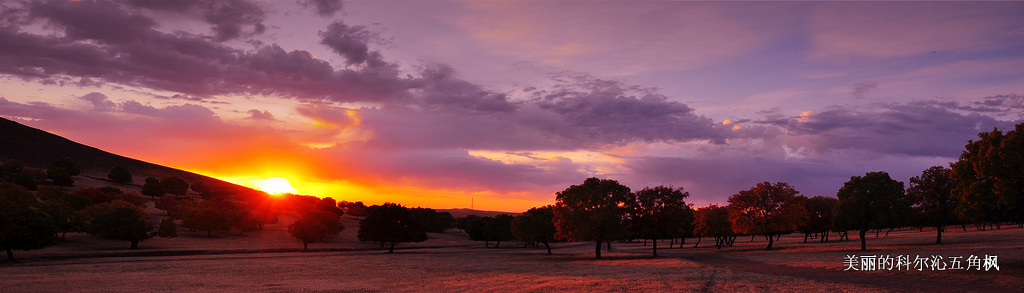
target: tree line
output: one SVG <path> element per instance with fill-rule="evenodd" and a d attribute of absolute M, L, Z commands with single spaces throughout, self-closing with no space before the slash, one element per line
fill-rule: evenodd
<path fill-rule="evenodd" d="M 947 226 L 971 224 L 981 231 L 1009 222 L 1024 226 L 1024 124 L 1017 124 L 1014 130 L 979 133 L 979 140 L 970 140 L 958 160 L 947 166 L 934 166 L 909 180 L 909 187 L 880 170 L 849 178 L 834 197 L 821 196 L 806 197 L 786 182 L 760 182 L 729 197 L 728 204 L 695 208 L 685 200 L 691 195 L 681 187 L 665 186 L 647 187 L 634 191 L 612 179 L 589 178 L 556 193 L 554 205 L 533 208 L 520 215 L 474 216 L 455 218 L 450 214 L 427 208 L 408 208 L 396 203 L 368 206 L 360 202 L 335 202 L 334 198 L 288 194 L 276 199 L 268 196 L 241 196 L 209 182 L 188 183 L 178 177 L 146 178 L 140 195 L 122 191 L 115 187 L 83 188 L 67 193 L 62 188 L 71 185 L 80 172 L 72 161 L 56 161 L 46 170 L 31 168 L 11 159 L 0 164 L 0 247 L 13 259 L 13 250 L 37 249 L 59 242 L 67 232 L 83 232 L 107 238 L 129 241 L 134 250 L 140 242 L 155 236 L 176 237 L 178 226 L 213 236 L 213 232 L 237 230 L 241 234 L 263 228 L 264 224 L 278 223 L 280 215 L 288 214 L 297 220 L 288 226 L 289 234 L 302 242 L 305 251 L 311 243 L 322 242 L 346 229 L 339 218 L 346 213 L 359 219 L 358 240 L 377 243 L 393 252 L 397 243 L 425 241 L 428 234 L 457 228 L 489 247 L 492 240 L 498 248 L 502 241 L 520 240 L 526 245 L 544 244 L 550 254 L 552 241 L 594 241 L 595 257 L 600 258 L 603 243 L 610 251 L 612 241 L 652 240 L 652 256 L 657 256 L 658 240 L 671 239 L 670 249 L 678 238 L 680 249 L 688 238 L 712 238 L 716 247 L 731 246 L 739 235 L 764 236 L 768 243 L 765 249 L 772 249 L 776 238 L 783 234 L 803 232 L 805 244 L 811 236 L 827 242 L 831 231 L 848 240 L 847 231 L 858 231 L 862 250 L 866 250 L 866 233 L 901 227 L 935 227 L 937 244 Z M 145 195 L 150 197 L 157 208 L 168 212 L 157 225 L 146 212 Z M 112 182 L 127 184 L 133 182 L 129 169 L 113 168 L 108 176 Z M 55 186 L 35 186 L 40 180 L 51 180 Z M 189 188 L 200 196 L 188 196 Z"/>

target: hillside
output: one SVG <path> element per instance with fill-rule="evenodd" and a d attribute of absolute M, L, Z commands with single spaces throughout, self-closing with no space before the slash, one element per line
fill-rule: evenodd
<path fill-rule="evenodd" d="M 133 181 L 137 184 L 142 183 L 146 177 L 162 178 L 172 176 L 177 176 L 190 183 L 201 182 L 218 187 L 218 191 L 238 193 L 257 192 L 253 189 L 202 175 L 130 158 L 108 152 L 72 141 L 63 137 L 0 117 L 0 161 L 11 159 L 20 160 L 27 166 L 45 169 L 54 161 L 65 159 L 77 163 L 83 175 L 89 175 L 99 178 L 105 178 L 107 173 L 114 167 L 123 167 L 129 169 L 133 175 Z"/>

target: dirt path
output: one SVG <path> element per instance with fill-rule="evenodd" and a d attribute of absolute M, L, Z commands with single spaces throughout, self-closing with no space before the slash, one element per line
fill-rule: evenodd
<path fill-rule="evenodd" d="M 943 279 L 938 279 L 901 274 L 867 273 L 804 267 L 797 267 L 782 265 L 776 265 L 726 256 L 719 254 L 695 254 L 682 257 L 684 258 L 708 266 L 762 274 L 787 276 L 812 280 L 854 284 L 878 287 L 886 290 L 924 292 L 1021 292 L 1014 289 L 1002 287 L 996 287 L 986 282 Z"/>

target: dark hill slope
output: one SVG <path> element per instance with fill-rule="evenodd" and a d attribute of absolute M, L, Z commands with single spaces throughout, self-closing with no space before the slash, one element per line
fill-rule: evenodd
<path fill-rule="evenodd" d="M 48 132 L 23 125 L 19 123 L 0 117 L 0 161 L 11 159 L 21 160 L 27 166 L 45 169 L 54 161 L 66 159 L 77 163 L 83 174 L 105 174 L 115 167 L 123 167 L 129 169 L 135 177 L 135 183 L 139 183 L 146 177 L 161 178 L 171 176 L 177 176 L 190 183 L 202 182 L 214 188 L 219 192 L 227 192 L 235 194 L 246 194 L 259 192 L 252 189 L 198 174 L 138 160 L 114 154 L 92 147 L 78 143 Z"/>

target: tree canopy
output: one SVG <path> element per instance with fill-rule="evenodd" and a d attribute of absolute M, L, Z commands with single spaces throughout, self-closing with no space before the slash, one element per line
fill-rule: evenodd
<path fill-rule="evenodd" d="M 545 244 L 549 255 L 551 254 L 551 250 L 549 242 L 553 241 L 556 229 L 553 223 L 554 213 L 552 204 L 545 206 L 532 208 L 521 215 L 515 217 L 512 223 L 512 232 L 515 237 L 521 241 L 526 242 L 537 242 Z"/>
<path fill-rule="evenodd" d="M 905 195 L 903 183 L 890 178 L 889 174 L 885 172 L 870 172 L 863 176 L 853 176 L 838 192 L 837 196 L 839 201 L 834 219 L 835 226 L 843 230 L 858 230 L 861 241 L 861 250 L 866 250 L 866 241 L 865 234 L 870 229 L 878 229 L 898 226 L 904 224 L 911 208 L 912 201 Z"/>
<path fill-rule="evenodd" d="M 630 189 L 614 180 L 593 178 L 587 178 L 582 185 L 573 185 L 562 191 L 556 193 L 556 204 L 554 208 L 554 220 L 557 231 L 555 236 L 572 241 L 596 241 L 595 256 L 600 260 L 601 242 L 623 239 L 627 233 L 622 221 L 625 211 L 622 205 L 630 199 Z"/>
<path fill-rule="evenodd" d="M 164 179 L 160 180 L 160 184 L 167 193 L 174 194 L 180 196 L 185 196 L 190 186 L 189 184 L 179 177 L 172 176 L 170 177 L 165 177 Z"/>
<path fill-rule="evenodd" d="M 734 230 L 741 233 L 753 235 L 757 234 L 766 235 L 769 241 L 765 249 L 772 249 L 774 235 L 795 230 L 803 218 L 806 212 L 801 201 L 802 197 L 798 196 L 799 192 L 787 183 L 781 182 L 772 183 L 768 182 L 762 182 L 748 190 L 741 191 L 728 199 L 730 218 Z"/>
<path fill-rule="evenodd" d="M 149 215 L 145 212 L 144 208 L 129 202 L 121 200 L 115 200 L 108 203 L 100 204 L 89 207 L 86 212 L 89 216 L 89 223 L 86 230 L 87 233 L 105 238 L 119 240 L 131 241 L 130 249 L 137 249 L 139 242 L 150 238 L 151 223 Z"/>
<path fill-rule="evenodd" d="M 957 209 L 958 215 L 963 219 L 977 223 L 989 223 L 1005 221 L 1024 222 L 1024 123 L 1016 125 L 1014 130 L 1004 133 L 997 129 L 987 133 L 979 133 L 979 140 L 972 140 L 968 142 L 958 161 L 952 164 L 953 193 L 959 196 L 960 204 Z"/>
<path fill-rule="evenodd" d="M 308 244 L 322 241 L 325 238 L 330 235 L 338 235 L 344 228 L 340 221 L 339 215 L 332 211 L 321 209 L 312 209 L 302 213 L 296 221 L 288 226 L 288 231 L 290 235 L 302 241 L 304 247 L 303 251 L 308 251 Z"/>
<path fill-rule="evenodd" d="M 952 184 L 951 169 L 940 166 L 934 166 L 923 171 L 921 175 L 910 178 L 910 187 L 906 190 L 908 195 L 913 199 L 915 209 L 919 218 L 919 224 L 932 226 L 936 228 L 936 244 L 942 244 L 941 237 L 945 226 L 954 223 L 957 219 L 955 212 L 958 202 L 957 198 L 952 194 Z"/>
<path fill-rule="evenodd" d="M 114 167 L 108 175 L 109 179 L 115 182 L 123 184 L 131 183 L 133 181 L 131 172 L 127 169 L 122 167 Z"/>
<path fill-rule="evenodd" d="M 647 187 L 631 194 L 630 198 L 625 204 L 628 219 L 627 223 L 629 232 L 634 239 L 649 239 L 653 240 L 652 250 L 653 256 L 657 258 L 657 239 L 681 237 L 692 233 L 693 215 L 689 205 L 684 200 L 690 195 L 681 188 L 676 188 L 664 186 L 658 186 L 653 188 Z"/>
<path fill-rule="evenodd" d="M 734 234 L 731 222 L 729 218 L 729 212 L 727 208 L 713 204 L 706 207 L 695 210 L 694 231 L 698 236 L 707 237 L 714 237 L 715 241 L 715 245 L 718 249 L 727 244 L 728 237 L 734 236 Z"/>
<path fill-rule="evenodd" d="M 150 196 L 155 199 L 163 196 L 167 193 L 163 186 L 158 179 L 151 177 L 147 177 L 141 191 L 142 195 Z"/>
<path fill-rule="evenodd" d="M 360 221 L 360 225 L 357 236 L 360 241 L 367 241 L 385 243 L 391 243 L 388 253 L 393 253 L 396 243 L 415 242 L 421 242 L 427 240 L 427 236 L 418 223 L 412 220 L 412 214 L 409 209 L 396 203 L 386 203 L 382 205 L 376 205 L 368 207 L 366 217 Z"/>

